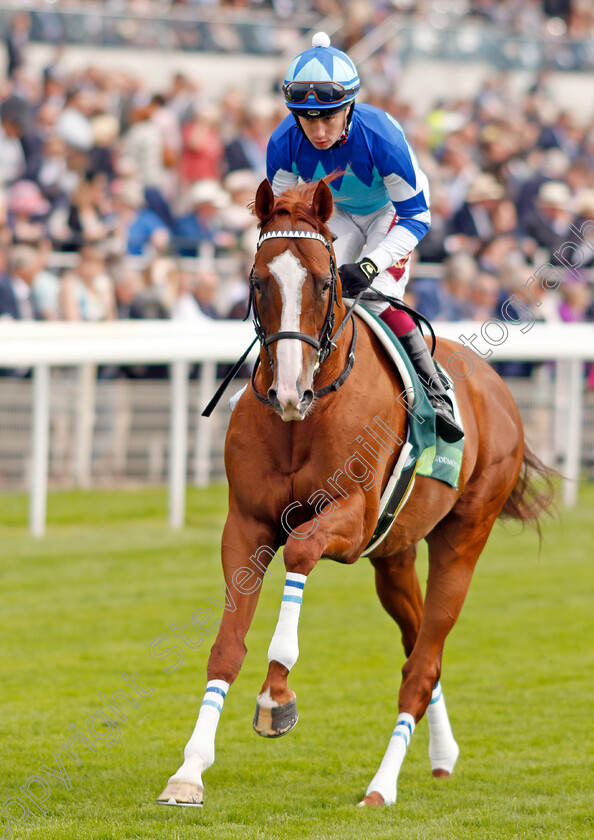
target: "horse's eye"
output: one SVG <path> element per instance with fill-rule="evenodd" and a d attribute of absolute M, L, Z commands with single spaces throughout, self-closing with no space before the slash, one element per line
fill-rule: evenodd
<path fill-rule="evenodd" d="M 327 291 L 330 287 L 332 282 L 330 278 L 323 282 L 322 289 L 323 292 Z"/>
<path fill-rule="evenodd" d="M 252 280 L 252 285 L 255 291 L 259 294 L 261 293 L 261 289 L 260 285 L 258 281 Z"/>

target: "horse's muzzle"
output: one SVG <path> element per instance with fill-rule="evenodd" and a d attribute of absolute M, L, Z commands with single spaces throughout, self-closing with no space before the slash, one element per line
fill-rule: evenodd
<path fill-rule="evenodd" d="M 298 421 L 304 419 L 313 401 L 314 393 L 312 389 L 306 389 L 302 394 L 299 388 L 300 400 L 297 402 L 291 399 L 285 400 L 281 404 L 275 389 L 271 388 L 268 391 L 268 399 L 270 404 L 279 415 L 283 421 L 287 422 L 296 420 Z"/>

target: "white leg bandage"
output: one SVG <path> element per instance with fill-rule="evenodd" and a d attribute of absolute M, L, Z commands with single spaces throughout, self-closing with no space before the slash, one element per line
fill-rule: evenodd
<path fill-rule="evenodd" d="M 268 662 L 276 661 L 283 665 L 289 670 L 293 667 L 298 658 L 299 653 L 298 642 L 298 624 L 302 601 L 304 588 L 307 576 L 295 573 L 287 573 L 278 622 L 268 652 Z"/>
<path fill-rule="evenodd" d="M 438 682 L 432 692 L 432 698 L 426 712 L 428 721 L 430 738 L 429 745 L 429 754 L 432 770 L 445 770 L 451 774 L 459 754 L 459 748 L 453 736 L 440 683 Z"/>
<path fill-rule="evenodd" d="M 201 774 L 213 764 L 215 755 L 215 736 L 226 694 L 229 688 L 229 684 L 222 680 L 215 680 L 208 681 L 205 694 L 200 709 L 198 719 L 191 737 L 184 750 L 184 762 L 172 778 L 173 780 L 188 781 L 202 786 Z"/>
<path fill-rule="evenodd" d="M 396 726 L 381 764 L 376 774 L 368 787 L 366 795 L 375 792 L 381 793 L 386 805 L 391 805 L 396 801 L 397 793 L 397 782 L 400 769 L 413 733 L 415 728 L 414 718 L 409 713 L 401 713 L 398 717 Z"/>

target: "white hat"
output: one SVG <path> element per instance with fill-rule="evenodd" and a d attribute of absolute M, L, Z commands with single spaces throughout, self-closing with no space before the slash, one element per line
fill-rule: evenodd
<path fill-rule="evenodd" d="M 195 182 L 190 190 L 189 196 L 191 205 L 195 206 L 203 204 L 211 204 L 218 209 L 222 209 L 228 206 L 230 202 L 230 198 L 228 194 L 215 179 L 205 179 Z"/>
<path fill-rule="evenodd" d="M 571 192 L 567 184 L 560 181 L 549 181 L 542 184 L 538 191 L 537 198 L 538 203 L 542 205 L 560 208 L 564 209 L 568 209 L 571 201 Z"/>
<path fill-rule="evenodd" d="M 227 191 L 231 193 L 238 191 L 251 191 L 255 194 L 261 179 L 251 168 L 231 171 L 224 179 L 224 186 Z"/>
<path fill-rule="evenodd" d="M 145 198 L 144 189 L 142 185 L 139 181 L 131 179 L 125 179 L 115 186 L 114 191 L 115 196 L 119 199 L 121 203 L 129 206 L 135 209 L 142 207 L 145 202 Z"/>
<path fill-rule="evenodd" d="M 499 200 L 504 197 L 505 191 L 503 187 L 491 173 L 480 173 L 471 184 L 466 197 L 466 201 L 470 203 L 492 200 Z"/>

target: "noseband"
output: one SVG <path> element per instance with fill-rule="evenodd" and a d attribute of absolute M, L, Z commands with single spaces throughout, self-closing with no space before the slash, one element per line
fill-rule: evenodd
<path fill-rule="evenodd" d="M 331 286 L 325 319 L 318 338 L 296 331 L 281 331 L 267 336 L 264 330 L 257 307 L 255 289 L 253 281 L 254 266 L 251 270 L 249 280 L 249 299 L 246 319 L 252 310 L 254 327 L 258 338 L 268 357 L 272 368 L 274 367 L 274 362 L 268 348 L 270 344 L 283 339 L 296 339 L 311 345 L 318 351 L 314 375 L 336 346 L 332 336 L 335 321 L 334 312 L 334 305 L 337 299 L 337 268 L 331 244 L 323 235 L 314 231 L 280 230 L 265 233 L 260 236 L 257 245 L 257 251 L 265 241 L 275 238 L 306 239 L 321 241 L 327 249 L 330 259 Z M 330 385 L 314 393 L 317 398 L 339 389 L 352 370 L 357 336 L 356 325 L 353 319 L 353 334 L 347 362 L 340 376 Z M 270 404 L 270 400 L 256 392 L 254 381 L 259 362 L 259 357 L 252 372 L 252 388 L 255 395 L 262 403 Z M 334 335 L 335 340 L 346 324 L 346 319 Z"/>

